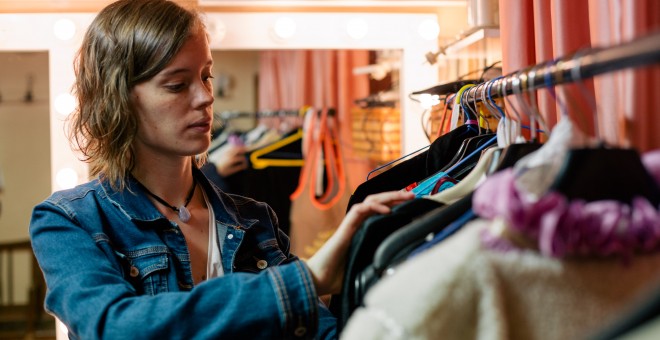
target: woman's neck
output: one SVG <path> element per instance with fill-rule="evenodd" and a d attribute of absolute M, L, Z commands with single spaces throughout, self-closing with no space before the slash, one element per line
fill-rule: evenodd
<path fill-rule="evenodd" d="M 192 161 L 191 157 L 185 157 L 185 159 L 180 159 L 177 161 L 157 160 L 153 162 L 145 161 L 138 161 L 131 173 L 136 179 L 150 191 L 173 205 L 177 205 L 182 202 L 189 191 L 193 181 L 192 166 Z"/>

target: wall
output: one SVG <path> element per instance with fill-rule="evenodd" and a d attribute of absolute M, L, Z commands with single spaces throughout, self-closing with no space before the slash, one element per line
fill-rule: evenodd
<path fill-rule="evenodd" d="M 44 52 L 0 52 L 0 94 L 2 98 L 0 105 L 0 168 L 3 174 L 5 188 L 0 197 L 2 208 L 0 215 L 0 243 L 28 240 L 28 229 L 32 208 L 51 193 L 50 176 L 49 90 L 48 54 Z M 23 303 L 27 301 L 27 284 L 30 272 L 21 270 L 29 267 L 29 257 L 25 254 L 15 257 L 14 266 L 16 272 L 14 277 L 15 303 Z M 28 75 L 33 75 L 33 102 L 27 104 L 24 100 L 28 89 Z M 0 268 L 8 269 L 5 261 Z M 2 288 L 7 288 L 6 282 L 2 282 Z"/>
<path fill-rule="evenodd" d="M 255 80 L 259 70 L 259 51 L 249 50 L 227 51 L 216 51 L 212 52 L 214 63 L 213 71 L 215 79 L 216 98 L 214 104 L 214 112 L 222 112 L 226 110 L 252 112 L 256 111 L 257 91 Z M 218 83 L 222 75 L 229 76 L 229 90 L 225 97 L 218 97 Z"/>

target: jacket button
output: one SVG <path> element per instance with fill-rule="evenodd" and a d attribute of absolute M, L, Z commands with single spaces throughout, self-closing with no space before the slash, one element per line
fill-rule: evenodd
<path fill-rule="evenodd" d="M 227 239 L 233 239 L 234 235 L 232 234 L 228 234 L 227 237 Z"/>
<path fill-rule="evenodd" d="M 298 326 L 294 331 L 294 335 L 298 337 L 301 337 L 305 335 L 306 333 L 306 328 L 302 326 Z"/>
<path fill-rule="evenodd" d="M 257 260 L 257 266 L 258 268 L 263 270 L 264 269 L 268 266 L 268 265 L 267 261 L 263 260 L 259 260 L 258 262 Z"/>
<path fill-rule="evenodd" d="M 130 271 L 130 276 L 133 277 L 137 277 L 139 274 L 139 270 L 135 266 L 131 266 Z"/>

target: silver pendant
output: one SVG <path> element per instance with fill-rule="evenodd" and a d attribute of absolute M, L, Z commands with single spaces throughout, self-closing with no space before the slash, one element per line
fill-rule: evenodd
<path fill-rule="evenodd" d="M 184 206 L 180 206 L 178 210 L 178 216 L 181 221 L 184 222 L 184 223 L 189 221 L 191 217 L 191 215 L 187 208 Z"/>

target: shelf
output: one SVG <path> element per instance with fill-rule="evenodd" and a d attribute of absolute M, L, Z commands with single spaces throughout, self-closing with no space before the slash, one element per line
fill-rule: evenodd
<path fill-rule="evenodd" d="M 489 38 L 500 38 L 500 32 L 499 28 L 480 28 L 453 42 L 444 46 L 443 48 L 445 55 L 453 54 L 465 49 L 477 43 Z"/>

